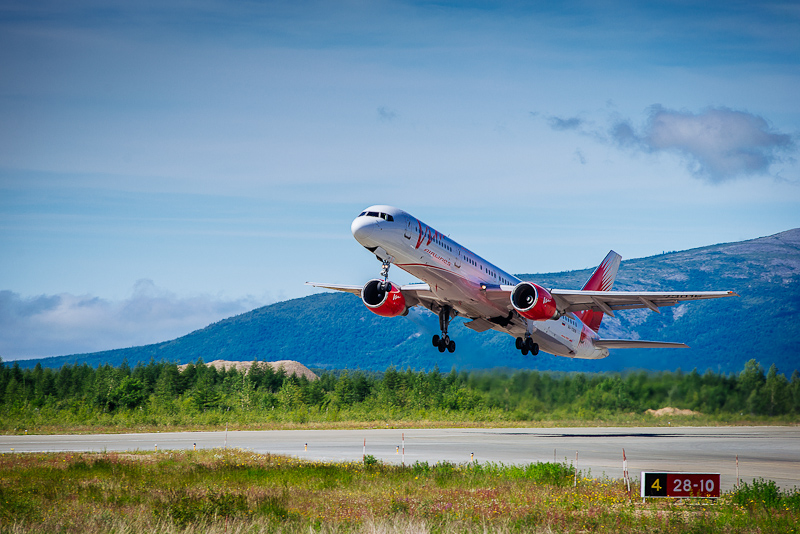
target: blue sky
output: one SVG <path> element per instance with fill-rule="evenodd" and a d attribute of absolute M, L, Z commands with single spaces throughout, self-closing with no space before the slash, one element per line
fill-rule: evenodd
<path fill-rule="evenodd" d="M 103 350 L 166 340 L 257 306 L 309 294 L 305 280 L 359 284 L 378 274 L 380 265 L 350 237 L 349 224 L 365 205 L 380 203 L 398 205 L 510 272 L 543 272 L 592 267 L 612 248 L 628 258 L 764 236 L 800 226 L 800 6 L 795 2 L 315 2 L 78 2 L 0 2 L 0 355 L 5 360 Z M 401 283 L 411 280 L 394 269 L 392 278 Z"/>

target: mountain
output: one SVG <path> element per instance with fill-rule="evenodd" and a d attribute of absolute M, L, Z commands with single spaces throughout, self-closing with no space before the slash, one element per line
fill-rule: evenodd
<path fill-rule="evenodd" d="M 426 310 L 413 309 L 406 318 L 387 319 L 371 314 L 356 296 L 339 293 L 324 293 L 274 304 L 218 322 L 174 340 L 151 345 L 86 354 L 19 361 L 21 367 L 32 367 L 39 361 L 44 367 L 59 367 L 66 363 L 119 364 L 126 359 L 130 365 L 155 359 L 185 363 L 202 358 L 207 362 L 217 359 L 247 361 L 297 360 L 310 368 L 384 370 L 388 367 L 423 369 L 474 369 L 499 367 L 588 372 L 633 369 L 670 370 L 710 369 L 716 372 L 739 372 L 747 360 L 755 358 L 765 366 L 775 363 L 779 370 L 788 374 L 800 367 L 797 339 L 800 332 L 800 228 L 767 237 L 623 261 L 614 288 L 620 290 L 734 290 L 741 297 L 685 303 L 657 314 L 647 310 L 622 311 L 604 320 L 599 334 L 609 338 L 631 338 L 687 342 L 691 349 L 637 349 L 613 350 L 608 358 L 596 361 L 571 359 L 543 354 L 524 357 L 515 349 L 512 337 L 492 331 L 479 334 L 464 327 L 461 318 L 452 321 L 450 333 L 459 345 L 455 353 L 438 353 L 429 340 L 438 330 L 438 318 Z M 580 288 L 591 273 L 591 269 L 556 273 L 519 275 L 547 287 Z"/>

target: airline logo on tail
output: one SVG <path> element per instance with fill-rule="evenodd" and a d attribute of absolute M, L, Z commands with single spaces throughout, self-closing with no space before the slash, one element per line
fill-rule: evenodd
<path fill-rule="evenodd" d="M 582 289 L 588 291 L 610 291 L 613 285 L 619 267 L 621 262 L 621 256 L 612 250 L 608 254 L 591 276 Z M 587 310 L 576 313 L 580 320 L 594 331 L 598 331 L 604 314 L 600 311 Z"/>

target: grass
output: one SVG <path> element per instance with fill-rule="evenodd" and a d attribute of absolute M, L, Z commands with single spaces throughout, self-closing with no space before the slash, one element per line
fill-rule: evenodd
<path fill-rule="evenodd" d="M 435 410 L 418 411 L 344 410 L 338 411 L 334 417 L 320 409 L 280 410 L 255 413 L 223 412 L 213 411 L 191 415 L 169 416 L 146 410 L 122 410 L 117 413 L 93 413 L 91 417 L 81 413 L 73 417 L 61 410 L 39 410 L 31 409 L 12 412 L 0 410 L 0 434 L 65 434 L 186 431 L 247 430 L 337 429 L 389 428 L 536 427 L 596 427 L 600 426 L 637 427 L 763 425 L 798 425 L 798 416 L 771 417 L 742 414 L 716 414 L 678 415 L 659 417 L 641 413 L 607 411 L 590 414 L 577 414 L 566 411 L 557 411 L 539 414 L 533 419 L 515 417 L 513 413 L 498 410 L 477 410 L 466 412 Z"/>
<path fill-rule="evenodd" d="M 229 449 L 212 450 L 151 453 L 33 454 L 7 454 L 0 456 L 0 532 L 126 532 L 192 533 L 197 532 L 276 533 L 425 532 L 438 533 L 595 532 L 735 532 L 791 533 L 800 531 L 800 491 L 780 492 L 772 481 L 753 481 L 724 496 L 718 502 L 696 505 L 667 501 L 643 503 L 637 497 L 631 498 L 620 481 L 579 476 L 575 488 L 573 467 L 563 463 L 537 463 L 529 465 L 421 463 L 405 466 L 387 465 L 368 457 L 364 462 L 338 463 L 312 462 L 286 457 Z"/>

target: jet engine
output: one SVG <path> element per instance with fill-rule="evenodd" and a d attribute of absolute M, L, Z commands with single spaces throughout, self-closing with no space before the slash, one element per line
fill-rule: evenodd
<path fill-rule="evenodd" d="M 542 321 L 557 318 L 559 315 L 554 298 L 547 290 L 536 284 L 528 282 L 520 282 L 513 290 L 510 297 L 512 305 L 519 314 L 528 319 Z"/>
<path fill-rule="evenodd" d="M 373 279 L 366 283 L 362 290 L 362 300 L 369 310 L 380 316 L 387 317 L 394 317 L 406 314 L 408 310 L 406 304 L 405 299 L 398 286 L 395 285 L 390 282 L 377 279 Z"/>

